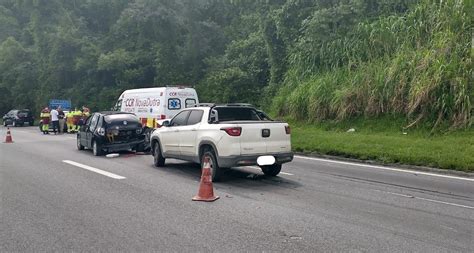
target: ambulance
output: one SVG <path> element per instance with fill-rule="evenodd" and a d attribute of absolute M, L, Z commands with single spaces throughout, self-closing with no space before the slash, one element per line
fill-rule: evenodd
<path fill-rule="evenodd" d="M 139 117 L 143 126 L 151 129 L 161 127 L 160 123 L 167 119 L 171 119 L 173 117 L 182 109 L 195 106 L 194 105 L 199 103 L 197 94 L 195 89 L 187 87 L 157 87 L 153 88 L 145 88 L 126 90 L 119 97 L 114 108 L 117 111 L 133 113 Z"/>

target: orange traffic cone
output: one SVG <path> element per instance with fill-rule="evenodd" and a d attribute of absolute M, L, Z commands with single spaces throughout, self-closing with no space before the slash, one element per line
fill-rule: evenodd
<path fill-rule="evenodd" d="M 10 131 L 10 130 L 11 129 L 7 128 L 7 133 L 6 138 L 4 143 L 13 143 L 12 137 Z"/>
<path fill-rule="evenodd" d="M 206 157 L 204 161 L 204 165 L 202 170 L 202 174 L 200 184 L 198 195 L 192 198 L 193 201 L 202 201 L 211 202 L 216 200 L 219 199 L 219 196 L 214 196 L 211 174 L 210 168 L 209 157 Z"/>

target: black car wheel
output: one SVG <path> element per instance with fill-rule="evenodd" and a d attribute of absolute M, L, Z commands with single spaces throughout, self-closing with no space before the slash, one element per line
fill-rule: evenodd
<path fill-rule="evenodd" d="M 280 173 L 282 166 L 281 164 L 275 164 L 271 165 L 260 166 L 261 168 L 263 173 L 267 176 L 273 176 L 271 177 L 278 175 Z"/>
<path fill-rule="evenodd" d="M 159 143 L 155 143 L 153 152 L 154 160 L 154 165 L 157 167 L 163 167 L 165 164 L 165 159 L 162 155 Z"/>
<path fill-rule="evenodd" d="M 77 138 L 77 149 L 80 150 L 84 150 L 84 146 L 81 144 L 79 136 Z"/>
<path fill-rule="evenodd" d="M 101 156 L 102 154 L 102 150 L 101 146 L 97 143 L 98 142 L 94 140 L 93 143 L 92 147 L 93 151 L 93 155 L 96 156 Z"/>
<path fill-rule="evenodd" d="M 209 163 L 211 171 L 212 179 L 213 183 L 214 182 L 220 181 L 221 178 L 223 173 L 223 169 L 219 167 L 217 161 L 216 156 L 213 150 L 205 150 L 201 156 L 201 168 L 205 167 L 204 166 L 204 164 L 205 158 L 209 158 Z"/>

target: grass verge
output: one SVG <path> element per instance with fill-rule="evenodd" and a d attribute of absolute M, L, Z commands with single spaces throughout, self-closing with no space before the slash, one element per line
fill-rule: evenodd
<path fill-rule="evenodd" d="M 297 152 L 309 152 L 353 158 L 364 160 L 373 160 L 385 163 L 396 163 L 431 167 L 469 172 L 474 172 L 474 128 L 462 130 L 431 133 L 430 128 L 421 128 L 406 130 L 400 127 L 404 122 L 400 119 L 385 118 L 372 120 L 362 119 L 340 122 L 327 122 L 311 124 L 289 120 L 292 130 L 292 142 L 293 150 Z M 356 132 L 347 132 L 349 128 L 354 128 Z"/>

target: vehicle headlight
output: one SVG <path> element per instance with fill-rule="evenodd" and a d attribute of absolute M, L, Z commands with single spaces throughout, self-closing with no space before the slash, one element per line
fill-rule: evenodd
<path fill-rule="evenodd" d="M 138 128 L 137 130 L 136 128 L 136 133 L 139 134 L 143 133 L 142 132 L 142 128 Z"/>
<path fill-rule="evenodd" d="M 102 136 L 105 136 L 105 129 L 103 128 L 98 128 L 97 131 L 98 134 Z"/>

